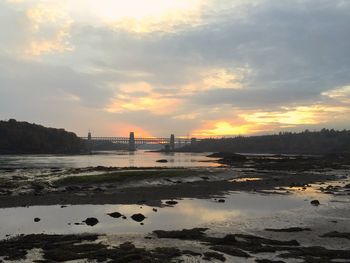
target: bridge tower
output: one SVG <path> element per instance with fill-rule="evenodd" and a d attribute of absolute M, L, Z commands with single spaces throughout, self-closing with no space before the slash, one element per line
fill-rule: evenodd
<path fill-rule="evenodd" d="M 135 141 L 135 137 L 134 132 L 130 132 L 129 141 L 129 151 L 135 151 L 136 149 Z"/>
<path fill-rule="evenodd" d="M 88 138 L 87 136 L 88 140 L 87 144 L 88 150 L 88 152 L 91 153 L 92 147 L 92 138 L 91 131 L 88 132 Z"/>
<path fill-rule="evenodd" d="M 175 135 L 173 134 L 171 134 L 170 139 L 170 150 L 171 152 L 175 151 Z"/>
<path fill-rule="evenodd" d="M 191 138 L 191 146 L 195 145 L 197 143 L 197 139 L 195 138 Z"/>

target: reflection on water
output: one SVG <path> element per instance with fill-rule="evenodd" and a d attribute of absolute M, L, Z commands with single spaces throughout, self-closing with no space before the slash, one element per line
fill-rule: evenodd
<path fill-rule="evenodd" d="M 157 212 L 153 211 L 153 207 L 136 205 L 75 205 L 62 208 L 58 205 L 52 206 L 40 206 L 0 209 L 0 238 L 4 238 L 8 234 L 13 235 L 20 234 L 43 233 L 49 234 L 53 233 L 62 234 L 91 232 L 98 233 L 114 234 L 125 233 L 147 233 L 157 229 L 161 229 L 165 230 L 197 227 L 203 225 L 230 220 L 238 220 L 248 216 L 255 216 L 266 215 L 283 210 L 298 208 L 308 204 L 302 198 L 295 196 L 286 196 L 266 195 L 243 193 L 228 195 L 225 203 L 219 203 L 213 200 L 192 200 L 188 199 L 182 200 L 174 207 L 169 207 L 157 208 Z M 82 225 L 76 225 L 73 223 L 80 223 L 88 217 L 96 217 L 100 222 L 93 227 Z M 143 225 L 132 220 L 130 216 L 136 213 L 143 213 L 146 217 Z M 119 212 L 127 217 L 127 219 L 117 218 L 112 218 L 106 214 L 113 212 Z M 42 221 L 35 223 L 34 221 L 34 217 L 39 217 Z"/>
<path fill-rule="evenodd" d="M 100 152 L 99 154 L 87 155 L 16 155 L 0 156 L 0 167 L 19 168 L 45 168 L 49 167 L 72 168 L 78 168 L 92 166 L 102 166 L 125 167 L 179 167 L 218 166 L 218 164 L 211 162 L 216 159 L 206 157 L 207 154 L 203 153 L 169 153 L 149 152 L 140 150 L 135 152 L 118 151 L 106 152 Z M 168 163 L 161 163 L 155 162 L 160 159 L 166 159 Z"/>

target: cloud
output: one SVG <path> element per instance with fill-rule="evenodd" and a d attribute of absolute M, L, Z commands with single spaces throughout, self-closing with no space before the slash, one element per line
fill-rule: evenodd
<path fill-rule="evenodd" d="M 283 129 L 297 129 L 327 127 L 349 128 L 349 117 L 345 117 L 349 107 L 350 64 L 348 44 L 350 40 L 350 2 L 340 0 L 306 0 L 287 0 L 283 1 L 265 0 L 246 1 L 236 0 L 147 1 L 147 5 L 142 1 L 81 0 L 73 1 L 25 1 L 14 0 L 0 2 L 0 95 L 0 108 L 4 117 L 27 116 L 45 123 L 53 121 L 51 116 L 58 118 L 60 108 L 78 112 L 82 121 L 67 120 L 67 124 L 74 130 L 82 131 L 88 117 L 81 117 L 84 110 L 91 118 L 90 126 L 99 126 L 98 131 L 109 135 L 109 130 L 122 125 L 150 134 L 168 134 L 170 129 L 181 136 L 189 133 L 215 135 L 222 133 L 256 133 L 276 131 Z M 51 109 L 38 114 L 38 104 Z M 16 107 L 8 101 L 18 101 L 20 106 Z M 139 8 L 133 8 L 137 1 Z"/>

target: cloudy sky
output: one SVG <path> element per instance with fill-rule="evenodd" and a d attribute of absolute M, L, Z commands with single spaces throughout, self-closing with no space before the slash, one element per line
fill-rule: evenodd
<path fill-rule="evenodd" d="M 324 127 L 341 129 L 350 128 L 350 0 L 93 0 L 0 0 L 0 119 L 13 118 L 55 127 L 63 127 L 80 135 L 86 135 L 89 128 L 95 136 L 125 135 L 134 130 L 137 135 L 152 136 L 175 134 L 185 136 L 203 136 L 267 134 L 283 131 L 316 130 Z"/>

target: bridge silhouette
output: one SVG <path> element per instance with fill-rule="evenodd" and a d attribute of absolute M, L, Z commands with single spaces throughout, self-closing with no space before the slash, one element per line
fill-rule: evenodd
<path fill-rule="evenodd" d="M 90 132 L 89 132 L 87 137 L 81 137 L 82 140 L 87 140 L 90 146 L 95 142 L 109 142 L 117 144 L 129 144 L 129 151 L 133 151 L 137 150 L 137 146 L 147 144 L 157 144 L 164 145 L 165 149 L 169 151 L 174 151 L 177 146 L 183 146 L 188 144 L 192 144 L 198 141 L 196 138 L 181 138 L 183 137 L 176 138 L 173 133 L 169 138 L 163 137 L 143 137 L 139 138 L 135 137 L 135 133 L 131 131 L 129 137 L 93 137 Z"/>

